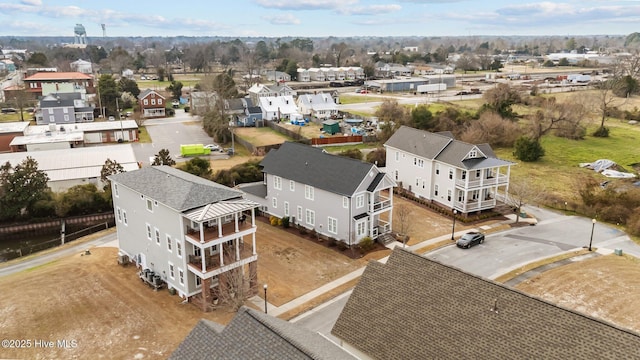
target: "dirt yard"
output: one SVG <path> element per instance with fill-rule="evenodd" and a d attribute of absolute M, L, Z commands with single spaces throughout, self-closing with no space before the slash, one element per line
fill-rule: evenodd
<path fill-rule="evenodd" d="M 578 311 L 613 323 L 621 327 L 640 332 L 640 309 L 634 301 L 640 297 L 640 259 L 627 256 L 622 256 L 609 255 L 587 260 L 579 261 L 547 271 L 516 286 L 521 291 L 541 298 L 566 308 Z"/>
<path fill-rule="evenodd" d="M 116 262 L 117 248 L 94 248 L 88 256 L 75 255 L 46 265 L 0 279 L 0 310 L 0 331 L 6 339 L 31 339 L 31 349 L 12 349 L 0 348 L 0 358 L 20 358 L 41 359 L 60 358 L 123 359 L 164 359 L 170 354 L 200 318 L 206 318 L 225 325 L 234 315 L 222 307 L 210 313 L 203 313 L 193 305 L 183 304 L 178 296 L 171 296 L 166 290 L 154 291 L 139 280 L 134 267 L 119 267 Z M 287 233 L 266 223 L 259 223 L 257 232 L 258 260 L 258 281 L 269 285 L 268 301 L 277 306 L 289 301 L 366 264 L 366 259 L 353 260 L 330 249 Z M 78 347 L 67 349 L 58 348 L 46 349 L 32 347 L 35 339 L 50 341 L 75 340 Z"/>
<path fill-rule="evenodd" d="M 278 144 L 291 139 L 275 131 L 268 127 L 239 127 L 234 130 L 235 134 L 240 137 L 250 142 L 256 146 L 262 146 L 267 145 Z"/>

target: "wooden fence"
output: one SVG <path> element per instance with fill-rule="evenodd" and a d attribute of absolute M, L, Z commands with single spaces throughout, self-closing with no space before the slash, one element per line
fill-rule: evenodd
<path fill-rule="evenodd" d="M 311 139 L 312 145 L 316 146 L 329 145 L 335 145 L 355 143 L 363 143 L 363 135 L 353 135 L 351 136 L 330 137 L 324 138 L 315 138 Z"/>
<path fill-rule="evenodd" d="M 73 228 L 80 228 L 90 226 L 94 224 L 114 221 L 114 213 L 106 213 L 104 214 L 95 214 L 83 216 L 79 216 L 62 219 L 49 220 L 40 222 L 6 225 L 0 227 L 0 239 L 12 240 L 11 239 L 23 238 L 30 235 L 34 236 L 50 234 L 53 232 L 59 232 L 63 219 L 67 226 L 71 226 Z"/>

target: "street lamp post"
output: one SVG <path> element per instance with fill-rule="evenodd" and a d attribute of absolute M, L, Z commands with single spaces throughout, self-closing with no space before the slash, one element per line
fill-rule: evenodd
<path fill-rule="evenodd" d="M 592 219 L 592 226 L 590 240 L 589 244 L 588 251 L 592 251 L 592 243 L 594 230 L 596 222 L 596 219 Z"/>
<path fill-rule="evenodd" d="M 452 242 L 454 240 L 455 226 L 457 211 L 455 208 L 453 211 L 453 216 L 452 231 L 451 238 Z"/>
<path fill-rule="evenodd" d="M 267 313 L 267 284 L 265 284 L 263 285 L 264 293 L 264 311 L 266 315 Z"/>

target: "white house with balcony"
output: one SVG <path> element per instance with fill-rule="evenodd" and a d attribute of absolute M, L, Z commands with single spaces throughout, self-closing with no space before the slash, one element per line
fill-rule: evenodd
<path fill-rule="evenodd" d="M 350 246 L 358 243 L 363 237 L 370 237 L 375 240 L 391 233 L 392 229 L 393 187 L 397 184 L 375 165 L 350 158 L 330 154 L 321 149 L 298 143 L 285 142 L 276 150 L 270 151 L 261 163 L 265 179 L 261 182 L 241 185 L 241 189 L 246 192 L 249 199 L 261 204 L 261 210 L 267 214 L 282 218 L 289 216 L 291 223 L 345 243 Z"/>
<path fill-rule="evenodd" d="M 475 145 L 455 140 L 451 133 L 433 133 L 404 126 L 395 132 L 384 145 L 386 149 L 386 170 L 402 188 L 417 197 L 429 200 L 446 208 L 454 209 L 463 214 L 492 209 L 497 205 L 497 198 L 507 194 L 509 185 L 510 167 L 516 163 L 497 158 L 489 144 Z"/>
<path fill-rule="evenodd" d="M 207 311 L 211 306 L 212 300 L 232 282 L 228 279 L 233 276 L 233 283 L 238 283 L 238 273 L 248 274 L 248 285 L 256 290 L 257 272 L 256 232 L 255 211 L 259 204 L 246 199 L 242 192 L 167 166 L 151 166 L 110 176 L 119 243 L 119 256 L 129 258 L 143 271 L 158 275 L 168 287 L 176 290 L 179 295 Z"/>

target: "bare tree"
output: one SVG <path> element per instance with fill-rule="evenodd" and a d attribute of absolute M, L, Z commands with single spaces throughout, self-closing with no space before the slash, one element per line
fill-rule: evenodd
<path fill-rule="evenodd" d="M 394 205 L 394 210 L 395 216 L 398 221 L 400 228 L 398 232 L 401 237 L 402 237 L 403 245 L 404 246 L 409 237 L 408 233 L 411 229 L 413 220 L 414 221 L 412 208 L 405 204 Z"/>
<path fill-rule="evenodd" d="M 248 264 L 225 272 L 219 275 L 219 284 L 214 296 L 218 298 L 220 303 L 231 306 L 233 311 L 237 311 L 240 307 L 244 305 L 245 301 L 256 293 L 256 289 L 251 286 L 257 283 L 257 272 L 251 272 Z M 234 258 L 235 251 L 232 246 L 223 245 L 224 257 L 232 261 Z"/>
<path fill-rule="evenodd" d="M 588 107 L 583 104 L 580 97 L 573 97 L 570 101 L 562 103 L 558 103 L 554 97 L 542 99 L 541 108 L 532 118 L 530 125 L 531 136 L 534 140 L 539 141 L 541 137 L 552 131 L 556 133 L 556 135 L 572 139 L 580 139 L 584 137 L 585 133 L 585 129 L 582 125 L 583 120 L 587 117 Z"/>
<path fill-rule="evenodd" d="M 520 215 L 523 206 L 534 203 L 541 199 L 543 193 L 544 193 L 543 189 L 536 186 L 527 178 L 521 179 L 511 179 L 509 183 L 509 193 L 506 198 L 506 203 L 515 208 L 516 214 L 516 225 L 519 221 Z"/>

